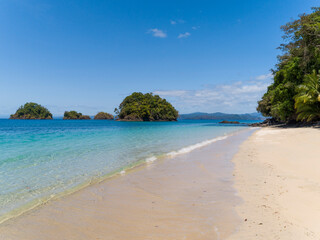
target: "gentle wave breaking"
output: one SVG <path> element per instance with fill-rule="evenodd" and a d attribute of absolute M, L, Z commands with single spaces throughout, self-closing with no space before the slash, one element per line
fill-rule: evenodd
<path fill-rule="evenodd" d="M 164 155 L 167 157 L 174 157 L 181 154 L 185 154 L 202 147 L 206 146 L 215 142 L 223 140 L 227 138 L 229 136 L 220 136 L 222 137 L 218 137 L 208 140 L 192 145 L 182 148 L 179 150 L 170 152 Z M 148 163 L 150 163 L 156 161 L 158 158 L 155 156 L 151 156 L 153 157 L 149 157 L 144 160 Z"/>
<path fill-rule="evenodd" d="M 152 162 L 158 159 L 156 158 L 158 157 L 153 156 L 146 159 L 146 161 L 147 163 Z"/>
<path fill-rule="evenodd" d="M 208 145 L 215 142 L 226 139 L 229 136 L 223 136 L 221 137 L 217 137 L 213 139 L 204 141 L 196 144 L 185 147 L 177 151 L 173 151 L 168 153 L 167 156 L 172 157 L 176 156 L 177 155 L 188 153 L 194 150 Z"/>

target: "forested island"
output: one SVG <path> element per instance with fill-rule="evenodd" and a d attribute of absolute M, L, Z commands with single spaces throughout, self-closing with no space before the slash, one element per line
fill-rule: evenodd
<path fill-rule="evenodd" d="M 10 119 L 32 119 L 36 120 L 43 119 L 52 119 L 52 115 L 48 109 L 36 103 L 30 102 L 29 102 L 25 104 L 18 109 L 15 114 L 10 115 Z"/>
<path fill-rule="evenodd" d="M 157 95 L 150 93 L 143 94 L 143 93 L 134 92 L 123 100 L 118 109 L 116 107 L 115 111 L 117 115 L 116 118 L 121 121 L 176 121 L 178 117 L 178 111 L 168 102 L 164 99 Z M 52 115 L 49 110 L 36 103 L 26 103 L 25 105 L 20 107 L 15 114 L 10 115 L 10 119 L 52 119 Z M 65 111 L 64 113 L 63 120 L 89 120 L 91 119 L 89 115 L 84 115 L 81 113 L 73 110 L 71 111 Z M 113 120 L 114 116 L 106 112 L 99 112 L 94 116 L 94 120 Z"/>
<path fill-rule="evenodd" d="M 66 120 L 89 120 L 91 119 L 90 116 L 86 115 L 82 115 L 82 113 L 79 113 L 75 111 L 66 111 L 65 110 L 63 119 Z"/>
<path fill-rule="evenodd" d="M 144 94 L 139 92 L 134 92 L 123 100 L 118 109 L 116 107 L 115 111 L 118 116 L 118 120 L 123 121 L 177 121 L 178 115 L 178 111 L 168 102 L 164 99 L 157 95 L 153 95 L 152 93 L 148 93 Z"/>
<path fill-rule="evenodd" d="M 283 122 L 316 121 L 320 121 L 320 7 L 312 8 L 313 12 L 310 14 L 299 15 L 299 19 L 288 23 L 280 28 L 284 31 L 283 39 L 286 41 L 278 47 L 283 51 L 282 55 L 278 56 L 278 63 L 272 71 L 274 78 L 273 83 L 269 86 L 267 91 L 258 103 L 257 110 L 267 117 L 272 117 L 275 121 Z"/>
<path fill-rule="evenodd" d="M 94 120 L 113 120 L 114 118 L 114 116 L 108 113 L 104 112 L 100 112 L 98 113 L 94 116 Z"/>

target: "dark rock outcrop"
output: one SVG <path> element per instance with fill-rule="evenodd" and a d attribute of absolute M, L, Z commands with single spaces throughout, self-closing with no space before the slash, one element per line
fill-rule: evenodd
<path fill-rule="evenodd" d="M 232 121 L 224 120 L 218 123 L 223 124 L 240 124 L 240 122 L 236 121 Z"/>
<path fill-rule="evenodd" d="M 249 124 L 249 126 L 254 127 L 260 127 L 273 126 L 283 124 L 285 123 L 282 123 L 273 118 L 268 118 L 270 119 L 267 119 L 262 122 Z"/>

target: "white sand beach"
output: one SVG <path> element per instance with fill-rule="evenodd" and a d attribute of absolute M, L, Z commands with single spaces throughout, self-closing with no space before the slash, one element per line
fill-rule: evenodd
<path fill-rule="evenodd" d="M 320 129 L 312 128 L 289 128 L 285 129 L 273 128 L 264 128 L 254 133 L 242 146 L 234 158 L 235 168 L 234 172 L 235 178 L 235 187 L 243 201 L 236 209 L 242 219 L 242 223 L 239 227 L 237 232 L 228 239 L 232 240 L 247 239 L 285 239 L 320 239 L 320 142 Z"/>
<path fill-rule="evenodd" d="M 193 239 L 214 240 L 219 239 L 241 240 L 254 239 L 320 239 L 320 233 L 320 148 L 320 130 L 315 128 L 265 128 L 261 129 L 245 131 L 187 154 L 150 163 L 98 184 L 93 185 L 73 194 L 47 204 L 0 225 L 0 240 L 69 239 Z M 248 139 L 244 141 L 252 132 L 254 132 Z"/>

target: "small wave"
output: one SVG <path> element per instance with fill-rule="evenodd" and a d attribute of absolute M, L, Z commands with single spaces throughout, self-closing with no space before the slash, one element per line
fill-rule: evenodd
<path fill-rule="evenodd" d="M 148 163 L 152 162 L 158 159 L 156 158 L 158 157 L 153 156 L 146 159 L 147 164 Z"/>
<path fill-rule="evenodd" d="M 215 142 L 226 139 L 229 136 L 221 136 L 213 139 L 204 141 L 196 144 L 185 147 L 179 150 L 170 152 L 164 155 L 164 156 L 169 157 L 173 157 L 182 154 L 188 153 L 194 150 L 208 145 Z M 145 159 L 146 164 L 147 163 L 149 163 L 153 162 L 158 159 L 156 156 L 152 156 Z M 159 156 L 160 158 L 162 157 L 160 156 Z"/>
<path fill-rule="evenodd" d="M 217 137 L 213 139 L 204 141 L 181 149 L 177 151 L 173 151 L 168 153 L 167 156 L 169 157 L 173 157 L 182 154 L 188 153 L 194 150 L 208 145 L 215 142 L 226 139 L 229 136 L 220 136 L 222 137 Z"/>

